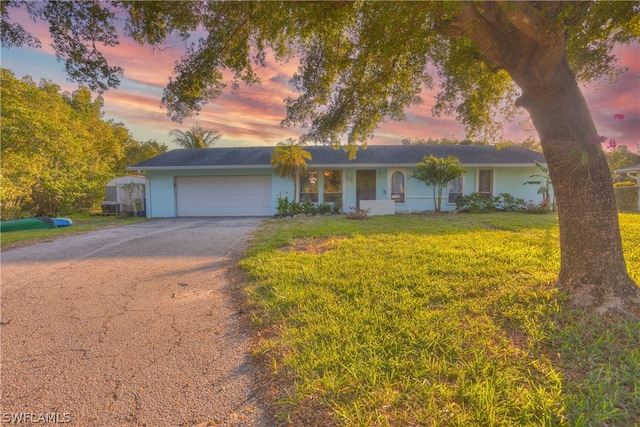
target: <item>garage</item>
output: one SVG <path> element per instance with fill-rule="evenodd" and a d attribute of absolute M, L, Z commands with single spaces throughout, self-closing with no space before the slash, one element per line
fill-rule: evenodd
<path fill-rule="evenodd" d="M 271 186 L 271 175 L 246 175 L 226 176 L 180 176 L 175 178 L 177 216 L 184 217 L 207 216 L 268 216 L 272 215 Z"/>

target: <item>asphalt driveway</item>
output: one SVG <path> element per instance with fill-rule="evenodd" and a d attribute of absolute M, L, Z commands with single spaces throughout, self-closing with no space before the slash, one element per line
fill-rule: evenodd
<path fill-rule="evenodd" d="M 261 221 L 257 218 L 194 218 L 156 220 L 69 237 L 3 252 L 1 256 L 1 390 L 0 423 L 15 421 L 41 423 L 54 420 L 84 426 L 148 425 L 152 426 L 205 425 L 266 425 L 265 412 L 255 397 L 249 361 L 249 341 L 242 329 L 232 301 L 233 288 L 229 283 L 228 270 L 245 247 L 250 233 Z"/>

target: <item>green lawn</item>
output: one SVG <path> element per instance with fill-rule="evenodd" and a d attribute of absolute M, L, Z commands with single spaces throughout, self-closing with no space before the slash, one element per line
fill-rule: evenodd
<path fill-rule="evenodd" d="M 0 234 L 0 241 L 3 249 L 5 249 L 31 243 L 50 241 L 60 237 L 65 236 L 84 233 L 102 228 L 123 225 L 147 220 L 144 218 L 130 217 L 126 218 L 114 216 L 91 216 L 87 214 L 79 214 L 69 216 L 73 222 L 73 226 L 46 230 L 13 231 Z"/>
<path fill-rule="evenodd" d="M 596 317 L 567 308 L 565 298 L 552 287 L 559 267 L 558 227 L 555 215 L 499 214 L 488 215 L 446 214 L 438 215 L 401 215 L 356 221 L 337 216 L 265 221 L 241 265 L 249 272 L 248 294 L 262 338 L 254 354 L 269 368 L 271 378 L 283 382 L 274 393 L 279 419 L 297 425 L 309 419 L 311 411 L 325 415 L 322 424 L 373 426 L 430 426 L 511 425 L 624 426 L 640 424 L 640 321 L 613 316 Z M 620 215 L 628 269 L 636 282 L 640 284 L 640 215 Z"/>

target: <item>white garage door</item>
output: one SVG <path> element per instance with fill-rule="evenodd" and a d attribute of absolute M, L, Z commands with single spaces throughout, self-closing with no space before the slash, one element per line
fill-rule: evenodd
<path fill-rule="evenodd" d="M 250 176 L 208 176 L 176 177 L 177 216 L 268 216 L 272 214 L 271 201 L 271 175 L 252 175 Z"/>

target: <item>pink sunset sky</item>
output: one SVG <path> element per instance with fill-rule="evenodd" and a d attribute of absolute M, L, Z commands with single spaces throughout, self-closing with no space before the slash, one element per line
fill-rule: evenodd
<path fill-rule="evenodd" d="M 198 117 L 186 119 L 182 124 L 172 122 L 160 106 L 162 92 L 182 51 L 179 43 L 162 50 L 154 50 L 147 46 L 141 46 L 123 37 L 118 47 L 103 50 L 111 64 L 121 66 L 125 71 L 120 87 L 103 93 L 105 118 L 124 123 L 136 140 L 154 139 L 176 149 L 168 132 L 176 128 L 186 130 L 196 122 L 206 128 L 215 128 L 223 134 L 216 146 L 245 146 L 274 145 L 289 138 L 297 138 L 303 133 L 303 129 L 279 126 L 285 115 L 284 98 L 297 95 L 288 82 L 297 68 L 295 60 L 285 64 L 276 63 L 273 57 L 267 59 L 267 67 L 256 69 L 263 83 L 252 87 L 242 86 L 239 93 L 233 95 L 228 90 L 216 101 L 204 107 Z M 595 82 L 583 87 L 583 91 L 600 135 L 615 139 L 619 145 L 626 145 L 634 152 L 640 151 L 640 43 L 620 47 L 615 50 L 621 64 L 629 69 L 614 84 L 607 81 Z M 433 117 L 431 113 L 438 85 L 433 90 L 425 89 L 422 94 L 423 104 L 407 109 L 405 120 L 399 122 L 389 121 L 380 125 L 370 144 L 400 144 L 403 139 L 452 137 L 464 138 L 464 128 L 451 117 Z M 74 91 L 78 85 L 66 80 L 63 64 L 56 60 L 45 25 L 29 25 L 29 29 L 42 41 L 42 49 L 14 48 L 1 50 L 1 66 L 11 71 L 19 78 L 29 75 L 37 82 L 44 78 L 60 85 L 63 90 Z M 504 123 L 504 139 L 520 142 L 530 136 L 537 138 L 536 132 L 527 128 L 528 115 L 521 109 L 512 122 Z M 627 117 L 621 121 L 612 119 L 614 114 L 623 114 Z M 25 20 L 13 15 L 14 20 L 27 24 Z"/>

